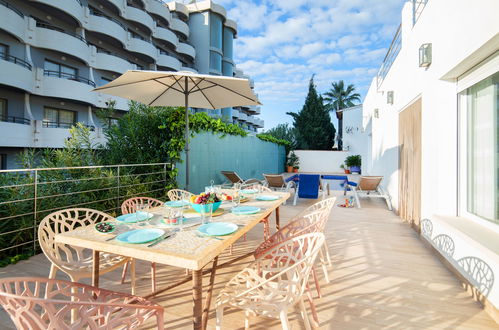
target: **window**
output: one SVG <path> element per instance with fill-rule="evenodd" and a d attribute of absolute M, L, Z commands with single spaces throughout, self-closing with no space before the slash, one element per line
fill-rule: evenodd
<path fill-rule="evenodd" d="M 7 108 L 7 99 L 0 98 L 0 121 L 7 121 L 8 117 Z"/>
<path fill-rule="evenodd" d="M 67 110 L 50 108 L 45 108 L 44 111 L 43 127 L 54 128 L 71 128 L 76 122 L 76 112 Z"/>
<path fill-rule="evenodd" d="M 44 65 L 44 69 L 46 74 L 50 76 L 55 76 L 63 78 L 73 78 L 73 79 L 77 77 L 78 71 L 76 68 L 73 68 L 59 63 L 53 62 L 49 60 L 45 60 Z"/>
<path fill-rule="evenodd" d="M 0 58 L 5 58 L 3 59 L 7 58 L 9 51 L 9 47 L 7 45 L 3 44 L 0 43 Z"/>
<path fill-rule="evenodd" d="M 105 77 L 101 77 L 101 85 L 104 85 L 111 82 L 113 80 Z"/>
<path fill-rule="evenodd" d="M 0 154 L 0 170 L 3 170 L 7 169 L 7 155 L 5 154 Z"/>
<path fill-rule="evenodd" d="M 464 152 L 460 162 L 466 169 L 462 175 L 465 187 L 461 200 L 465 207 L 464 211 L 468 213 L 493 222 L 499 223 L 499 117 L 499 72 L 496 73 L 464 90 L 460 95 L 461 107 L 461 118 L 466 123 L 462 127 L 462 148 Z"/>

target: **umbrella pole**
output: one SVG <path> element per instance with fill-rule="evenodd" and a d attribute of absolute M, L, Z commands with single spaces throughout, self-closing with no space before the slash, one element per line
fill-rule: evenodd
<path fill-rule="evenodd" d="M 189 120 L 188 99 L 188 81 L 186 77 L 185 80 L 185 87 L 184 91 L 185 99 L 185 120 L 186 124 L 185 133 L 185 157 L 186 171 L 185 190 L 189 191 Z"/>

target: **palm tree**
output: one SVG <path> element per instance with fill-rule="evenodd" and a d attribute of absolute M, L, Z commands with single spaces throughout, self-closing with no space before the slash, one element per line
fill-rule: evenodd
<path fill-rule="evenodd" d="M 329 111 L 335 111 L 338 122 L 338 150 L 342 150 L 343 126 L 343 112 L 339 110 L 341 110 L 355 105 L 354 101 L 360 102 L 360 94 L 355 93 L 355 88 L 353 84 L 349 84 L 345 90 L 345 85 L 343 79 L 338 82 L 333 82 L 332 87 L 328 92 L 324 93 L 324 100 L 327 102 L 326 106 Z"/>

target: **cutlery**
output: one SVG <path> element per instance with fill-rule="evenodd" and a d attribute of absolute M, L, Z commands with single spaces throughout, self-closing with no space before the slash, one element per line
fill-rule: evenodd
<path fill-rule="evenodd" d="M 219 237 L 213 236 L 201 235 L 203 234 L 197 233 L 197 236 L 201 238 L 210 238 L 220 240 L 224 240 L 224 239 Z"/>
<path fill-rule="evenodd" d="M 161 237 L 152 243 L 147 245 L 147 247 L 151 247 L 154 246 L 159 243 L 172 236 L 174 235 L 172 234 L 169 234 L 165 235 Z"/>

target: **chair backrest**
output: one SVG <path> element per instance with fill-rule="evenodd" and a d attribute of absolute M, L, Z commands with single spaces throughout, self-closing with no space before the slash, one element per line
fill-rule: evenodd
<path fill-rule="evenodd" d="M 318 253 L 325 241 L 325 236 L 321 233 L 309 233 L 293 237 L 269 249 L 256 260 L 255 267 L 259 275 L 264 279 L 272 279 L 273 285 L 268 286 L 268 290 L 279 291 L 279 295 L 286 295 L 285 301 L 292 302 L 296 302 L 302 296 L 308 281 L 310 273 Z"/>
<path fill-rule="evenodd" d="M 38 238 L 41 249 L 49 260 L 55 264 L 65 268 L 74 269 L 77 265 L 77 261 L 91 256 L 91 250 L 58 243 L 54 242 L 55 235 L 61 233 L 69 231 L 81 226 L 91 225 L 99 222 L 115 220 L 112 216 L 100 211 L 86 208 L 74 208 L 70 209 L 66 209 L 54 212 L 48 215 L 40 222 L 38 230 Z"/>
<path fill-rule="evenodd" d="M 122 214 L 127 214 L 134 213 L 137 211 L 137 207 L 140 205 L 147 205 L 150 207 L 158 207 L 163 205 L 163 202 L 157 199 L 149 197 L 134 197 L 128 199 L 123 202 L 121 206 L 121 210 Z"/>
<path fill-rule="evenodd" d="M 163 308 L 143 298 L 96 288 L 88 285 L 66 281 L 41 278 L 18 277 L 0 279 L 0 303 L 10 316 L 13 322 L 18 329 L 42 330 L 47 329 L 72 329 L 103 328 L 110 329 L 126 327 L 127 329 L 137 327 L 150 317 L 161 313 L 162 319 Z M 76 312 L 76 317 L 72 322 L 71 314 Z"/>
<path fill-rule="evenodd" d="M 263 174 L 264 177 L 268 185 L 268 187 L 273 188 L 282 188 L 286 186 L 286 183 L 282 175 L 270 174 Z"/>
<path fill-rule="evenodd" d="M 323 232 L 327 218 L 326 210 L 323 209 L 304 215 L 293 220 L 272 235 L 258 246 L 253 253 L 255 258 L 259 258 L 263 255 L 270 249 L 271 249 L 285 241 L 297 236 L 308 233 Z"/>
<path fill-rule="evenodd" d="M 169 200 L 173 201 L 184 200 L 190 200 L 191 196 L 195 195 L 194 194 L 188 191 L 180 189 L 172 189 L 168 191 L 167 195 L 169 199 Z"/>
<path fill-rule="evenodd" d="M 244 181 L 236 172 L 232 171 L 221 171 L 221 172 L 230 182 L 235 183 L 241 183 Z"/>
<path fill-rule="evenodd" d="M 336 197 L 332 197 L 320 201 L 308 207 L 302 212 L 299 214 L 302 215 L 306 214 L 320 210 L 326 208 L 330 211 L 333 207 L 336 201 Z"/>
<path fill-rule="evenodd" d="M 300 174 L 299 177 L 298 193 L 298 197 L 302 198 L 317 199 L 319 195 L 320 181 L 320 175 L 312 174 Z"/>
<path fill-rule="evenodd" d="M 358 185 L 359 190 L 366 191 L 373 191 L 377 190 L 379 185 L 381 182 L 383 178 L 383 176 L 361 176 Z"/>

